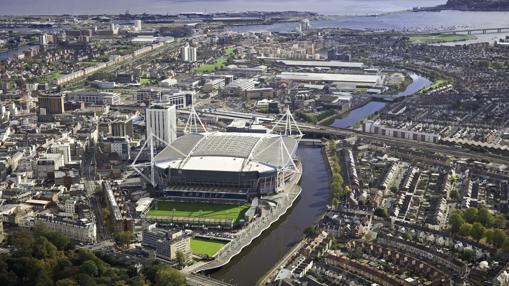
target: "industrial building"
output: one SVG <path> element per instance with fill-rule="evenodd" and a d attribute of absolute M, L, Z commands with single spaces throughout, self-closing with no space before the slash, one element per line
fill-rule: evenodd
<path fill-rule="evenodd" d="M 328 82 L 349 83 L 357 85 L 355 86 L 370 87 L 381 85 L 383 82 L 383 77 L 379 75 L 365 74 L 345 74 L 323 73 L 315 73 L 293 72 L 283 72 L 276 77 L 282 80 L 289 80 L 307 82 Z"/>

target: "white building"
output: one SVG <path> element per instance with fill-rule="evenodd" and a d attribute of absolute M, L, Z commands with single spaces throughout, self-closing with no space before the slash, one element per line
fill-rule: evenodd
<path fill-rule="evenodd" d="M 140 20 L 135 20 L 134 23 L 134 29 L 136 32 L 140 32 L 142 29 L 142 21 Z"/>
<path fill-rule="evenodd" d="M 119 104 L 121 100 L 120 101 L 120 96 L 118 93 L 104 92 L 70 92 L 72 93 L 67 93 L 65 97 L 66 101 L 70 101 L 83 102 L 96 105 L 110 105 Z"/>
<path fill-rule="evenodd" d="M 440 136 L 438 134 L 419 132 L 413 131 L 394 128 L 390 128 L 382 125 L 377 121 L 367 120 L 363 126 L 363 132 L 378 134 L 390 137 L 401 138 L 410 140 L 430 142 L 436 143 L 440 140 Z"/>
<path fill-rule="evenodd" d="M 182 61 L 187 62 L 196 62 L 197 60 L 197 48 L 189 45 L 188 45 L 181 47 L 181 57 Z"/>
<path fill-rule="evenodd" d="M 84 242 L 89 243 L 97 243 L 97 235 L 96 226 L 95 222 L 84 219 L 74 220 L 62 217 L 49 215 L 39 215 L 34 218 L 34 223 L 42 223 L 46 225 L 50 230 L 59 232 L 72 240 Z"/>
<path fill-rule="evenodd" d="M 53 154 L 60 154 L 62 155 L 64 160 L 64 164 L 69 164 L 71 161 L 71 149 L 69 144 L 67 143 L 58 143 L 51 145 L 49 148 L 48 153 Z"/>
<path fill-rule="evenodd" d="M 43 156 L 37 160 L 36 173 L 36 177 L 39 178 L 44 178 L 48 176 L 48 174 L 52 173 L 64 166 L 64 158 L 62 154 L 58 153 L 59 154 L 54 154 L 48 153 Z"/>
<path fill-rule="evenodd" d="M 125 137 L 109 137 L 105 139 L 104 138 L 103 144 L 104 142 L 106 152 L 119 154 L 117 155 L 124 160 L 128 160 L 130 159 L 130 155 L 129 140 Z"/>
<path fill-rule="evenodd" d="M 177 127 L 176 114 L 176 106 L 168 103 L 156 103 L 151 106 L 145 110 L 146 134 L 146 138 L 150 138 L 149 137 L 151 133 L 167 143 L 170 144 L 176 139 L 176 131 Z M 158 140 L 154 140 L 154 145 L 156 146 L 165 145 Z"/>
<path fill-rule="evenodd" d="M 75 208 L 77 201 L 77 200 L 73 198 L 70 198 L 65 201 L 64 206 L 65 213 L 71 215 L 75 214 Z"/>

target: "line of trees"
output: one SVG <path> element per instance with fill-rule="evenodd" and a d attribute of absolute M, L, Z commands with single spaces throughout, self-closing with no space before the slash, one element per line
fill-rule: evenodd
<path fill-rule="evenodd" d="M 332 206 L 335 208 L 339 204 L 340 200 L 349 194 L 351 190 L 349 186 L 344 187 L 344 183 L 341 174 L 341 170 L 340 166 L 339 161 L 336 155 L 336 144 L 334 140 L 331 140 L 327 143 L 329 144 L 328 148 L 334 154 L 330 163 L 331 171 L 331 178 L 330 185 Z"/>
<path fill-rule="evenodd" d="M 140 274 L 133 268 L 113 266 L 103 260 L 87 249 L 76 249 L 69 239 L 60 233 L 51 231 L 43 224 L 38 224 L 30 231 L 26 230 L 18 231 L 8 237 L 8 244 L 13 247 L 13 251 L 9 253 L 0 255 L 0 285 L 5 286 L 29 285 L 46 286 L 76 286 L 81 285 L 90 286 L 101 285 L 124 286 L 175 286 L 186 285 L 186 279 L 176 270 L 170 267 L 157 264 L 148 265 Z"/>
<path fill-rule="evenodd" d="M 487 244 L 499 249 L 509 250 L 509 237 L 505 231 L 507 222 L 504 216 L 500 214 L 492 215 L 486 207 L 480 207 L 478 208 L 469 208 L 463 211 L 458 209 L 454 209 L 449 219 L 449 224 L 451 232 L 464 237 L 473 239 L 481 243 Z"/>

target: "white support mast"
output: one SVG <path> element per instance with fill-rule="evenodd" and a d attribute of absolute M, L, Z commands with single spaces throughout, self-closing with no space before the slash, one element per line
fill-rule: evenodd
<path fill-rule="evenodd" d="M 164 144 L 162 145 L 166 147 L 169 147 L 184 156 L 186 156 L 185 154 L 164 140 L 160 138 L 153 133 L 151 129 L 149 129 L 148 134 L 150 135 L 146 138 L 145 142 L 130 166 L 132 168 L 142 177 L 150 183 L 154 188 L 157 184 L 155 181 L 155 149 L 156 145 L 154 139 Z M 151 161 L 147 162 L 137 163 L 140 158 L 141 154 L 148 151 L 150 155 L 150 160 Z M 143 172 L 146 168 L 150 168 L 150 178 Z"/>
<path fill-rule="evenodd" d="M 291 137 L 299 141 L 303 137 L 303 133 L 302 133 L 298 124 L 291 113 L 289 108 L 288 107 L 284 115 L 274 124 L 272 129 L 271 129 L 270 133 L 275 134 L 275 133 L 282 134 L 286 136 Z"/>
<path fill-rule="evenodd" d="M 194 133 L 198 133 L 202 132 L 207 133 L 207 129 L 206 128 L 199 117 L 194 107 L 195 106 L 193 106 L 190 113 L 184 129 L 184 134 Z"/>

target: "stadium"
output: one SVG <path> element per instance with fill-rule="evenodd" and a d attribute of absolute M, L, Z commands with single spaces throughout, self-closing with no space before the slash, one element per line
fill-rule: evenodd
<path fill-rule="evenodd" d="M 151 160 L 152 183 L 160 190 L 158 201 L 147 214 L 147 218 L 153 221 L 193 224 L 232 226 L 255 215 L 259 198 L 266 198 L 284 191 L 290 186 L 295 186 L 301 178 L 301 164 L 296 158 L 296 152 L 302 135 L 289 112 L 274 125 L 273 129 L 265 133 L 229 132 L 188 132 L 168 145 Z M 297 135 L 291 134 L 297 131 Z"/>
<path fill-rule="evenodd" d="M 166 148 L 154 158 L 154 162 L 157 182 L 159 186 L 166 187 L 165 196 L 190 200 L 250 201 L 254 197 L 271 194 L 282 191 L 286 182 L 291 179 L 291 176 L 298 167 L 294 156 L 298 146 L 298 139 L 291 137 L 274 134 L 214 132 L 210 133 L 188 134 L 179 138 Z"/>

